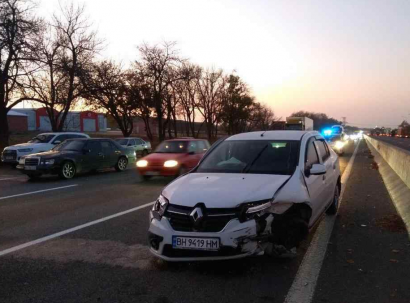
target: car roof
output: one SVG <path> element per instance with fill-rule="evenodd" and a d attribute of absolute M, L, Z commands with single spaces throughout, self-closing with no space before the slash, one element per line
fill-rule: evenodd
<path fill-rule="evenodd" d="M 79 135 L 83 135 L 89 137 L 88 135 L 80 132 L 52 132 L 48 133 L 41 133 L 38 135 L 61 135 L 68 134 L 73 135 L 71 134 Z"/>
<path fill-rule="evenodd" d="M 193 138 L 189 138 L 183 137 L 185 138 L 181 138 L 169 139 L 163 141 L 168 141 L 166 142 L 171 141 L 206 141 L 206 139 Z"/>
<path fill-rule="evenodd" d="M 262 131 L 243 133 L 231 136 L 225 140 L 300 140 L 306 134 L 314 135 L 316 136 L 320 134 L 316 131 L 305 131 L 287 130 L 289 131 L 283 130 L 278 130 L 274 131 Z"/>

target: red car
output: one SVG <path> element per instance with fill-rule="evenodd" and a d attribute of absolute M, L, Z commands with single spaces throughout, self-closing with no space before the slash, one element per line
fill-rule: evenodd
<path fill-rule="evenodd" d="M 210 145 L 207 140 L 199 139 L 173 139 L 164 141 L 157 147 L 155 151 L 137 162 L 137 167 L 139 172 L 144 179 L 147 180 L 154 176 L 177 176 L 185 173 L 195 167 L 203 156 L 205 152 L 209 149 Z"/>

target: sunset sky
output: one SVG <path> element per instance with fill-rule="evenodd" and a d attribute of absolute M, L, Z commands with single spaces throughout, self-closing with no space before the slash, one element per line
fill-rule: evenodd
<path fill-rule="evenodd" d="M 301 110 L 324 112 L 337 119 L 345 116 L 353 126 L 372 127 L 377 125 L 396 126 L 405 118 L 410 119 L 410 0 L 322 0 L 318 1 L 290 0 L 185 0 L 85 0 L 87 13 L 107 45 L 103 55 L 122 62 L 126 65 L 137 58 L 136 46 L 144 41 L 151 44 L 163 41 L 177 41 L 182 56 L 200 65 L 220 67 L 227 72 L 234 70 L 250 85 L 257 99 L 270 105 L 278 116 L 287 117 L 292 111 Z M 58 9 L 58 0 L 40 0 L 39 12 L 45 16 Z"/>

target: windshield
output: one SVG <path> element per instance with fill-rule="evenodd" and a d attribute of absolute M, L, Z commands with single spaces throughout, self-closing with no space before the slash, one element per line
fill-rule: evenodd
<path fill-rule="evenodd" d="M 125 146 L 128 145 L 128 139 L 117 139 L 116 142 L 121 145 Z"/>
<path fill-rule="evenodd" d="M 262 140 L 258 141 L 252 140 L 242 140 L 240 141 L 225 141 L 215 148 L 203 161 L 198 168 L 196 172 L 232 173 L 270 174 L 291 175 L 294 171 L 297 165 L 299 152 L 299 141 L 274 141 Z"/>
<path fill-rule="evenodd" d="M 187 151 L 188 141 L 164 141 L 159 145 L 155 151 L 155 153 L 186 153 Z"/>
<path fill-rule="evenodd" d="M 31 139 L 28 143 L 47 143 L 51 141 L 51 139 L 55 137 L 55 135 L 51 134 L 47 135 L 39 135 Z"/>
<path fill-rule="evenodd" d="M 62 143 L 58 145 L 53 148 L 54 151 L 68 151 L 66 150 L 75 151 L 80 151 L 82 150 L 84 146 L 86 141 L 80 140 L 67 140 Z"/>

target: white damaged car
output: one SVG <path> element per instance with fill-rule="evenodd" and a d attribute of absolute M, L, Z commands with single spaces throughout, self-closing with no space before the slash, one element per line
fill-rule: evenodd
<path fill-rule="evenodd" d="M 150 213 L 149 239 L 151 252 L 156 256 L 167 261 L 189 261 L 234 259 L 254 255 L 270 254 L 279 255 L 293 251 L 307 235 L 310 229 L 321 217 L 323 213 L 333 214 L 337 212 L 341 185 L 340 170 L 337 156 L 319 133 L 302 131 L 268 131 L 238 134 L 214 144 L 195 169 L 166 186 L 154 205 Z"/>

